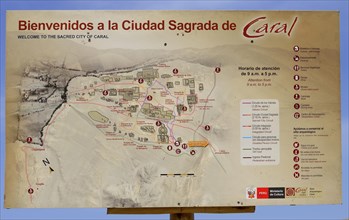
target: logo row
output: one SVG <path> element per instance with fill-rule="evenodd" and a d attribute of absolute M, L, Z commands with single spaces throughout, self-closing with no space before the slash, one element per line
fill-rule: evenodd
<path fill-rule="evenodd" d="M 290 197 L 294 197 L 298 198 L 303 197 L 307 197 L 308 195 L 308 188 L 306 187 L 250 187 L 246 189 L 246 193 L 247 199 L 281 199 Z"/>

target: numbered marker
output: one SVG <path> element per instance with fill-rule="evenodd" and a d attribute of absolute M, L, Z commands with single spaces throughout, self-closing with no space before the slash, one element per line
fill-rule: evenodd
<path fill-rule="evenodd" d="M 174 148 L 170 145 L 168 145 L 167 148 L 168 151 L 170 151 Z"/>
<path fill-rule="evenodd" d="M 296 71 L 298 71 L 300 67 L 297 65 L 296 65 L 292 68 Z"/>
<path fill-rule="evenodd" d="M 297 61 L 295 62 L 299 61 L 299 56 L 296 55 L 293 57 L 294 61 Z"/>
<path fill-rule="evenodd" d="M 29 194 L 33 194 L 34 192 L 35 191 L 31 188 L 29 188 L 28 191 Z"/>
<path fill-rule="evenodd" d="M 28 142 L 26 143 L 31 143 L 32 141 L 32 137 L 27 137 L 26 141 Z"/>
<path fill-rule="evenodd" d="M 176 149 L 176 153 L 179 154 L 181 153 L 181 150 L 180 149 Z"/>
<path fill-rule="evenodd" d="M 141 84 L 145 81 L 144 80 L 143 78 L 139 78 L 138 80 L 139 84 Z"/>
<path fill-rule="evenodd" d="M 215 70 L 216 73 L 220 73 L 221 69 L 220 67 L 216 67 Z"/>
<path fill-rule="evenodd" d="M 188 145 L 184 143 L 183 142 L 182 147 L 183 149 L 187 149 Z"/>
<path fill-rule="evenodd" d="M 182 106 L 182 111 L 187 111 L 187 107 L 186 106 Z"/>
<path fill-rule="evenodd" d="M 195 150 L 191 150 L 190 153 L 191 155 L 195 155 L 196 151 L 195 153 Z"/>
<path fill-rule="evenodd" d="M 154 98 L 150 95 L 148 95 L 146 99 L 149 101 L 150 101 Z"/>
<path fill-rule="evenodd" d="M 299 158 L 300 157 L 296 156 L 293 158 L 294 162 L 299 162 Z"/>
<path fill-rule="evenodd" d="M 212 128 L 208 125 L 207 125 L 203 128 L 207 131 L 208 131 Z"/>
<path fill-rule="evenodd" d="M 174 68 L 173 70 L 173 74 L 178 74 L 178 72 L 179 72 L 177 68 Z"/>
<path fill-rule="evenodd" d="M 297 84 L 295 84 L 294 87 L 295 90 L 299 90 L 300 88 L 301 87 Z"/>
<path fill-rule="evenodd" d="M 300 75 L 294 75 L 294 80 L 297 81 L 298 81 L 300 77 L 298 76 Z"/>
<path fill-rule="evenodd" d="M 297 103 L 295 103 L 294 106 L 295 109 L 299 109 L 300 107 L 301 106 Z"/>
<path fill-rule="evenodd" d="M 161 126 L 162 125 L 161 121 L 156 121 L 156 126 Z"/>
<path fill-rule="evenodd" d="M 105 90 L 101 93 L 105 96 L 107 96 L 109 92 L 107 91 L 109 90 Z"/>
<path fill-rule="evenodd" d="M 179 141 L 175 141 L 174 144 L 174 145 L 178 147 L 179 145 L 180 147 L 180 142 Z"/>

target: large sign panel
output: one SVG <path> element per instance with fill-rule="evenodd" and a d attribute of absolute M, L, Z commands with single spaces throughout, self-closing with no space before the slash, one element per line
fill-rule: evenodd
<path fill-rule="evenodd" d="M 7 11 L 6 57 L 6 181 L 5 207 L 161 207 L 240 206 L 282 204 L 341 204 L 341 151 L 339 47 L 339 12 L 261 11 Z"/>

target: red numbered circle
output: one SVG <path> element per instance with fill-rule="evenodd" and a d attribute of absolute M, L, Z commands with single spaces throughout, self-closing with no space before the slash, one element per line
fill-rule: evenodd
<path fill-rule="evenodd" d="M 216 67 L 215 70 L 216 73 L 220 73 L 221 72 L 221 68 L 220 67 Z"/>
<path fill-rule="evenodd" d="M 161 121 L 156 121 L 156 124 L 157 126 L 161 126 L 162 125 Z"/>
<path fill-rule="evenodd" d="M 32 141 L 32 137 L 27 137 L 26 141 L 28 142 L 26 143 L 31 143 Z"/>
<path fill-rule="evenodd" d="M 33 194 L 34 192 L 35 191 L 31 188 L 29 188 L 28 191 L 29 194 Z"/>

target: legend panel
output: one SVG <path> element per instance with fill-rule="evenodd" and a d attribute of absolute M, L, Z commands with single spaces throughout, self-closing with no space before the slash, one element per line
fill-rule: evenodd
<path fill-rule="evenodd" d="M 277 165 L 279 162 L 280 145 L 279 140 L 280 131 L 279 126 L 279 104 L 278 100 L 272 99 L 248 99 L 240 101 L 240 129 L 241 165 Z"/>

